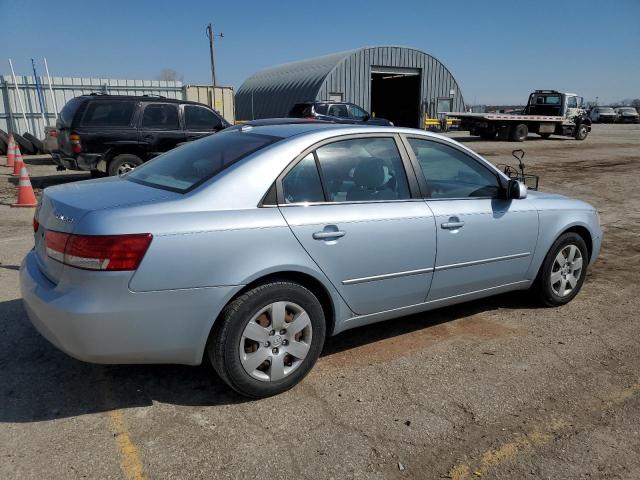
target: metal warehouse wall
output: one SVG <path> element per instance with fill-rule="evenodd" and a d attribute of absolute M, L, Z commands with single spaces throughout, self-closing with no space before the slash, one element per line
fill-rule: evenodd
<path fill-rule="evenodd" d="M 244 82 L 236 94 L 236 114 L 238 119 L 246 120 L 253 118 L 261 118 L 286 116 L 293 103 L 300 101 L 329 99 L 329 93 L 342 93 L 344 101 L 353 102 L 370 111 L 370 82 L 372 70 L 390 68 L 420 69 L 421 75 L 421 111 L 432 117 L 437 117 L 436 104 L 438 98 L 452 98 L 453 110 L 458 111 L 464 110 L 464 99 L 455 78 L 443 64 L 431 55 L 416 49 L 393 46 L 379 46 L 362 48 L 275 67 L 256 73 Z"/>
<path fill-rule="evenodd" d="M 168 98 L 184 99 L 182 81 L 130 80 L 95 78 L 51 77 L 53 93 L 57 103 L 58 110 L 62 109 L 68 100 L 78 96 L 95 92 L 105 92 L 113 94 L 130 95 L 161 95 Z M 44 129 L 34 76 L 16 76 L 19 91 L 26 110 L 27 125 L 25 126 L 12 77 L 6 75 L 0 77 L 0 128 L 6 131 L 15 131 L 21 134 L 28 131 L 39 138 L 44 138 Z M 45 99 L 46 125 L 55 125 L 58 112 L 54 112 L 54 103 L 49 90 L 46 77 L 39 77 L 42 86 Z"/>

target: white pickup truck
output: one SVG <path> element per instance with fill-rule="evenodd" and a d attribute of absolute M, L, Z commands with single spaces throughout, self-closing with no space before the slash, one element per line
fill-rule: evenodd
<path fill-rule="evenodd" d="M 527 139 L 528 133 L 535 133 L 546 139 L 553 134 L 557 135 L 573 137 L 578 140 L 585 140 L 591 130 L 591 121 L 582 107 L 583 98 L 573 93 L 563 93 L 553 90 L 535 90 L 529 97 L 528 103 L 521 114 L 505 113 L 482 113 L 446 112 L 447 117 L 456 118 L 460 120 L 459 130 L 467 130 L 473 135 L 478 135 L 484 139 L 492 139 L 496 136 L 500 139 L 521 142 Z"/>

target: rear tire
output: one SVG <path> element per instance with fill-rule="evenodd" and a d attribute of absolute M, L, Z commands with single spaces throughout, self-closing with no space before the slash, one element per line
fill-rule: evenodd
<path fill-rule="evenodd" d="M 482 129 L 478 131 L 479 136 L 483 139 L 486 140 L 491 140 L 495 138 L 497 134 L 497 130 Z"/>
<path fill-rule="evenodd" d="M 307 289 L 299 284 L 283 280 L 266 283 L 253 288 L 228 304 L 217 319 L 207 344 L 207 351 L 211 362 L 217 374 L 234 390 L 244 396 L 255 398 L 263 398 L 281 393 L 293 387 L 303 379 L 317 361 L 324 343 L 326 327 L 323 309 L 317 298 Z M 304 329 L 298 331 L 302 324 Z"/>
<path fill-rule="evenodd" d="M 586 139 L 589 133 L 588 128 L 586 124 L 581 124 L 577 126 L 574 136 L 575 139 L 581 141 Z"/>
<path fill-rule="evenodd" d="M 571 301 L 578 293 L 583 285 L 589 260 L 587 247 L 583 238 L 575 232 L 567 232 L 559 237 L 551 247 L 541 267 L 533 289 L 542 304 L 550 307 L 561 306 Z"/>
<path fill-rule="evenodd" d="M 526 124 L 519 124 L 511 128 L 511 141 L 522 142 L 526 140 L 528 135 L 528 128 Z"/>
<path fill-rule="evenodd" d="M 108 165 L 108 169 L 107 171 L 110 176 L 117 176 L 125 174 L 134 169 L 138 166 L 142 165 L 143 160 L 137 156 L 132 154 L 120 154 L 111 159 Z"/>

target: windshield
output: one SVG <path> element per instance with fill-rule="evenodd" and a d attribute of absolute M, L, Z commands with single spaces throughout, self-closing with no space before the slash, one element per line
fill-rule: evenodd
<path fill-rule="evenodd" d="M 614 112 L 613 108 L 609 107 L 598 107 L 597 110 L 598 112 L 603 113 L 614 113 Z"/>
<path fill-rule="evenodd" d="M 244 132 L 240 130 L 230 130 L 211 135 L 169 151 L 142 165 L 126 175 L 125 179 L 138 183 L 182 193 L 189 191 L 241 159 L 279 140 L 279 137 L 270 136 Z"/>
<path fill-rule="evenodd" d="M 630 107 L 626 107 L 624 108 L 620 108 L 619 111 L 625 113 L 631 113 L 635 114 L 637 113 L 635 109 Z"/>

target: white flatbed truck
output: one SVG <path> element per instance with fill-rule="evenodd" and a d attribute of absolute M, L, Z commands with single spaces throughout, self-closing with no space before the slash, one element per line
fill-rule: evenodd
<path fill-rule="evenodd" d="M 536 90 L 530 94 L 528 102 L 522 114 L 500 113 L 482 113 L 446 112 L 447 117 L 460 119 L 459 129 L 468 131 L 473 135 L 478 135 L 484 139 L 492 139 L 496 138 L 520 142 L 526 140 L 529 133 L 535 133 L 546 139 L 553 135 L 568 136 L 580 140 L 586 139 L 591 129 L 591 121 L 582 107 L 583 98 L 573 93 L 563 93 L 553 90 Z"/>

